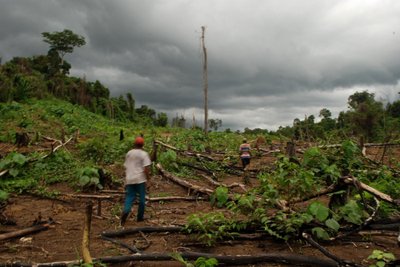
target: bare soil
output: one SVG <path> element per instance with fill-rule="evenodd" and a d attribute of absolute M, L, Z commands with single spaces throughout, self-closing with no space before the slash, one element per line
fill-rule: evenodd
<path fill-rule="evenodd" d="M 19 238 L 4 241 L 0 241 L 0 264 L 16 262 L 29 263 L 38 263 L 64 261 L 72 261 L 81 259 L 81 247 L 86 205 L 88 199 L 72 196 L 77 193 L 67 184 L 56 184 L 50 190 L 57 190 L 63 194 L 57 200 L 28 195 L 13 195 L 3 210 L 3 215 L 16 221 L 17 225 L 0 225 L 0 234 L 29 227 L 36 219 L 45 220 L 52 218 L 55 222 L 50 229 Z M 270 239 L 222 242 L 212 247 L 206 247 L 201 245 L 189 236 L 176 233 L 147 233 L 131 235 L 118 239 L 147 253 L 153 252 L 168 253 L 185 250 L 225 255 L 255 255 L 269 253 L 293 254 L 306 255 L 327 259 L 322 253 L 304 242 L 295 242 L 285 243 Z M 97 194 L 112 196 L 113 199 L 101 201 L 101 213 L 98 217 L 98 202 L 94 200 L 94 205 L 91 229 L 90 251 L 93 258 L 126 255 L 132 254 L 128 250 L 118 245 L 102 239 L 100 235 L 103 231 L 111 231 L 118 230 L 119 219 L 123 198 L 122 194 L 105 192 Z M 189 214 L 208 212 L 218 210 L 206 201 L 161 201 L 147 203 L 145 222 L 135 222 L 136 204 L 125 228 L 144 226 L 161 226 L 184 225 Z M 368 267 L 366 258 L 376 249 L 394 253 L 396 257 L 400 259 L 400 251 L 396 241 L 396 236 L 370 235 L 357 237 L 357 241 L 338 241 L 323 245 L 333 254 L 340 258 L 350 260 Z M 153 175 L 152 184 L 149 190 L 150 196 L 187 196 L 189 192 L 178 185 L 174 184 L 159 175 Z M 130 266 L 183 266 L 175 261 L 166 261 L 160 262 L 151 261 L 147 262 L 130 262 Z M 268 155 L 257 159 L 253 159 L 249 169 L 255 169 L 264 164 L 269 164 L 274 159 Z M 220 179 L 227 184 L 234 182 L 243 182 L 243 177 L 228 176 Z M 290 266 L 276 263 L 259 263 L 251 266 Z M 212 188 L 206 181 L 193 180 L 194 183 L 200 184 Z M 251 177 L 249 187 L 256 184 L 256 180 Z M 126 263 L 119 266 L 128 266 Z M 118 188 L 121 192 L 124 188 Z"/>

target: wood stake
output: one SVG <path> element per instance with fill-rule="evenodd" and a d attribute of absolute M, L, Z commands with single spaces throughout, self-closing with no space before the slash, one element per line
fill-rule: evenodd
<path fill-rule="evenodd" d="M 90 232 L 91 224 L 92 212 L 93 204 L 90 200 L 86 205 L 86 213 L 84 227 L 82 243 L 82 255 L 84 263 L 88 263 L 92 264 L 93 262 L 92 257 L 91 257 L 89 248 L 90 244 Z"/>

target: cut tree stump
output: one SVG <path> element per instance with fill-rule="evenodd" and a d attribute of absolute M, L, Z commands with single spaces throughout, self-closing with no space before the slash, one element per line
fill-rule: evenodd
<path fill-rule="evenodd" d="M 30 139 L 27 133 L 24 132 L 20 133 L 17 132 L 15 135 L 15 146 L 16 144 L 18 148 L 19 147 L 28 146 Z"/>

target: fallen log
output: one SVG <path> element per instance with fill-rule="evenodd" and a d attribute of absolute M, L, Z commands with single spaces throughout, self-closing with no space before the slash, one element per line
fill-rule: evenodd
<path fill-rule="evenodd" d="M 195 260 L 200 257 L 209 258 L 215 258 L 219 264 L 225 264 L 229 266 L 238 265 L 245 265 L 265 262 L 269 262 L 287 264 L 299 264 L 307 266 L 323 266 L 330 267 L 337 266 L 335 262 L 330 260 L 325 260 L 308 256 L 289 254 L 275 253 L 256 255 L 222 255 L 194 252 L 183 252 L 179 253 L 185 260 Z M 148 260 L 152 261 L 171 260 L 172 258 L 171 254 L 150 253 L 152 254 L 142 254 L 136 259 L 136 255 L 104 258 L 100 258 L 98 259 L 105 263 L 117 263 L 129 261 Z"/>
<path fill-rule="evenodd" d="M 305 197 L 300 199 L 298 198 L 293 199 L 289 201 L 288 202 L 287 204 L 289 205 L 303 202 L 325 195 L 332 193 L 336 190 L 336 184 L 333 184 L 331 185 L 325 189 L 321 191 L 311 195 Z"/>
<path fill-rule="evenodd" d="M 398 223 L 380 224 L 372 224 L 368 225 L 367 229 L 380 230 L 387 230 L 394 231 L 398 232 L 400 227 L 400 222 Z"/>
<path fill-rule="evenodd" d="M 151 226 L 146 226 L 142 227 L 128 228 L 116 231 L 105 231 L 101 233 L 101 236 L 110 237 L 108 238 L 117 237 L 121 237 L 141 232 L 143 233 L 164 232 L 183 232 L 184 227 L 182 226 L 155 226 L 157 227 Z"/>
<path fill-rule="evenodd" d="M 193 165 L 188 163 L 182 162 L 178 163 L 184 166 L 189 167 L 196 170 L 201 171 L 213 176 L 215 180 L 216 178 L 217 180 L 215 173 L 205 167 L 204 168 Z"/>
<path fill-rule="evenodd" d="M 165 147 L 175 151 L 182 154 L 189 156 L 200 158 L 202 158 L 206 159 L 210 161 L 216 161 L 215 159 L 207 155 L 201 154 L 202 153 L 197 153 L 181 150 L 170 145 L 164 143 L 158 140 L 155 140 L 154 142 Z"/>
<path fill-rule="evenodd" d="M 108 200 L 113 198 L 115 196 L 105 195 L 88 194 L 63 194 L 66 196 L 71 197 L 82 198 L 97 199 Z M 123 191 L 122 193 L 124 193 Z"/>
<path fill-rule="evenodd" d="M 196 153 L 188 151 L 181 150 L 169 145 L 155 139 L 155 143 L 159 144 L 165 147 L 187 156 L 195 157 L 201 161 L 201 159 L 207 159 L 208 161 L 221 162 L 220 160 L 212 158 L 212 157 L 200 153 Z M 236 175 L 241 175 L 243 171 L 240 167 L 232 166 L 221 163 L 221 167 L 227 172 L 229 172 Z M 253 171 L 254 170 L 247 170 L 249 171 L 256 174 L 257 170 Z"/>
<path fill-rule="evenodd" d="M 199 192 L 207 195 L 210 196 L 214 191 L 210 189 L 201 187 L 188 182 L 173 175 L 162 168 L 161 164 L 157 163 L 156 166 L 156 167 L 160 172 L 163 176 L 176 183 L 177 184 L 195 191 L 195 192 Z"/>
<path fill-rule="evenodd" d="M 361 182 L 354 177 L 350 176 L 344 176 L 346 177 L 342 177 L 343 181 L 348 184 L 352 184 L 358 187 L 358 188 L 368 192 L 369 193 L 373 195 L 379 199 L 387 202 L 393 204 L 397 205 L 397 204 L 392 197 L 371 187 L 368 185 Z"/>
<path fill-rule="evenodd" d="M 0 234 L 0 241 L 10 239 L 22 237 L 27 235 L 35 233 L 49 229 L 51 225 L 51 223 L 44 223 L 46 224 L 41 224 L 32 226 L 24 229 L 18 230 L 11 232 Z"/>
<path fill-rule="evenodd" d="M 143 226 L 145 227 L 140 227 L 128 228 L 119 230 L 111 231 L 106 231 L 101 233 L 101 237 L 111 238 L 118 237 L 122 237 L 130 235 L 139 233 L 143 236 L 144 233 L 155 233 L 166 232 L 170 233 L 189 234 L 186 230 L 184 226 Z M 262 231 L 258 231 L 254 229 L 243 229 L 239 232 L 241 233 L 235 232 L 234 240 L 251 240 L 260 239 L 261 237 L 265 239 L 268 236 Z"/>
<path fill-rule="evenodd" d="M 321 266 L 328 267 L 337 267 L 337 263 L 335 261 L 322 259 L 316 257 L 305 255 L 273 253 L 254 255 L 224 255 L 204 253 L 194 252 L 181 252 L 180 255 L 187 260 L 196 260 L 200 257 L 209 258 L 215 258 L 219 264 L 224 264 L 228 266 L 253 264 L 262 263 L 278 263 L 292 265 L 312 266 L 321 267 Z M 169 261 L 173 260 L 172 253 L 145 253 L 141 254 L 138 254 L 122 256 L 106 257 L 101 257 L 93 260 L 95 262 L 99 262 L 107 264 L 112 264 L 136 261 Z M 65 267 L 73 265 L 78 265 L 82 262 L 77 260 L 75 261 L 70 261 L 46 263 L 37 263 L 33 264 L 23 263 L 10 263 L 0 264 L 0 267 L 12 267 L 17 266 L 28 267 L 32 266 L 39 267 Z"/>
<path fill-rule="evenodd" d="M 190 196 L 174 196 L 156 197 L 152 197 L 146 196 L 146 201 L 152 202 L 165 201 L 204 201 L 208 200 L 208 197 Z M 112 194 L 116 194 L 121 195 L 125 194 L 125 192 L 120 190 L 102 190 L 101 192 Z"/>
<path fill-rule="evenodd" d="M 327 257 L 333 260 L 337 263 L 337 266 L 349 266 L 360 267 L 362 266 L 351 261 L 345 260 L 338 257 L 329 252 L 326 248 L 322 247 L 322 246 L 312 239 L 311 235 L 308 234 L 304 232 L 303 231 L 302 236 L 310 245 L 311 245 L 316 248 L 320 251 Z"/>
<path fill-rule="evenodd" d="M 224 184 L 216 181 L 205 175 L 200 175 L 204 178 L 211 184 L 215 186 L 222 186 L 227 188 L 240 187 L 244 192 L 248 192 L 247 191 L 244 184 L 238 183 L 236 183 L 236 182 L 229 185 Z"/>
<path fill-rule="evenodd" d="M 188 189 L 205 194 L 205 195 L 210 196 L 214 193 L 214 190 L 213 190 L 206 188 L 201 187 L 190 183 L 171 174 L 162 168 L 162 166 L 158 163 L 157 162 L 156 167 L 160 172 L 163 177 L 167 178 L 181 186 Z M 288 208 L 287 203 L 285 200 L 276 200 L 275 202 L 278 207 L 283 210 L 289 210 L 289 206 Z M 233 199 L 234 199 L 233 195 L 229 194 L 228 193 L 228 198 L 232 200 Z M 259 199 L 258 197 L 257 200 Z"/>
<path fill-rule="evenodd" d="M 106 236 L 102 235 L 101 234 L 101 238 L 105 240 L 109 241 L 113 243 L 121 246 L 127 249 L 131 252 L 134 253 L 138 253 L 139 251 L 136 247 L 132 246 L 134 247 L 127 245 L 127 244 L 123 242 Z"/>
<path fill-rule="evenodd" d="M 168 196 L 166 197 L 146 197 L 146 200 L 151 202 L 166 201 L 205 201 L 209 199 L 208 197 L 189 196 L 188 197 L 178 196 Z"/>

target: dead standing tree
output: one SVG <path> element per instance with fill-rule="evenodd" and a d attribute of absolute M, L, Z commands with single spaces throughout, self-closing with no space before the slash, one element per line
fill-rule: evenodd
<path fill-rule="evenodd" d="M 204 92 L 204 131 L 207 136 L 208 130 L 208 85 L 207 66 L 207 51 L 205 45 L 204 37 L 205 31 L 205 25 L 200 28 L 202 29 L 202 33 L 201 40 L 203 52 L 203 72 Z"/>

